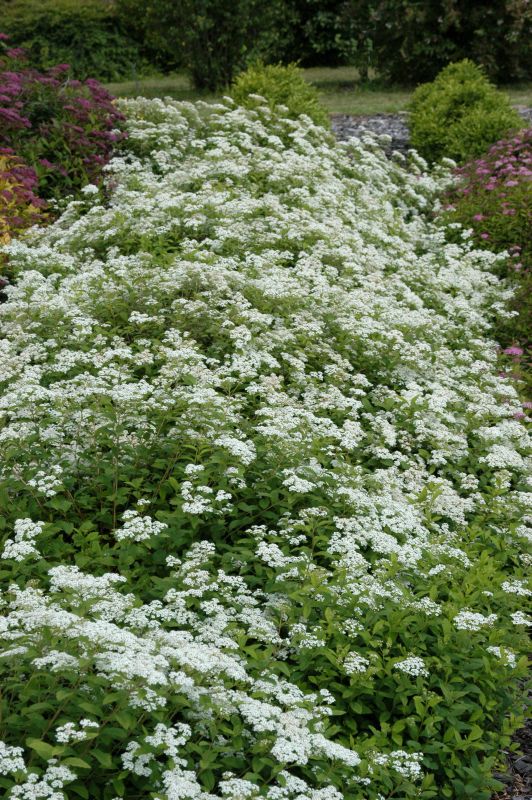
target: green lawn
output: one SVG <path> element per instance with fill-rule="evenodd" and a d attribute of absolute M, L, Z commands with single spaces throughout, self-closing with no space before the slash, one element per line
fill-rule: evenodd
<path fill-rule="evenodd" d="M 359 114 L 394 113 L 405 109 L 411 96 L 411 89 L 403 87 L 384 87 L 378 82 L 368 85 L 361 85 L 356 67 L 340 67 L 338 68 L 312 68 L 304 70 L 306 78 L 318 87 L 322 95 L 322 101 L 331 113 Z M 106 86 L 112 94 L 121 97 L 130 97 L 140 95 L 147 97 L 163 97 L 167 96 L 180 100 L 216 100 L 219 96 L 200 93 L 193 89 L 187 76 L 181 72 L 170 76 L 147 78 L 118 83 L 111 83 Z M 505 87 L 514 104 L 532 106 L 532 83 L 517 86 Z"/>

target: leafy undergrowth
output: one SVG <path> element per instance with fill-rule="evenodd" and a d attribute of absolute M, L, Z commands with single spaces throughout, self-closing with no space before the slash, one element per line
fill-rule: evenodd
<path fill-rule="evenodd" d="M 524 613 L 527 521 L 526 439 L 512 382 L 498 376 L 488 320 L 506 298 L 495 272 L 499 257 L 465 241 L 450 244 L 425 212 L 449 177 L 428 177 L 418 161 L 406 172 L 369 143 L 338 146 L 327 132 L 306 120 L 277 120 L 271 111 L 141 100 L 126 102 L 130 152 L 109 165 L 110 205 L 90 185 L 54 224 L 6 247 L 15 279 L 0 310 L 2 361 L 0 506 L 5 510 L 1 567 L 3 612 L 0 785 L 6 798 L 175 799 L 363 800 L 489 797 L 497 754 L 519 722 L 516 682 L 524 674 Z"/>

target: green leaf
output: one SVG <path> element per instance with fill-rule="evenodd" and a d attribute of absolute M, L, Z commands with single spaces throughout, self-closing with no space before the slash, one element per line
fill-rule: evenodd
<path fill-rule="evenodd" d="M 62 763 L 72 766 L 86 769 L 90 769 L 92 767 L 89 763 L 78 757 L 68 757 L 63 760 Z"/>
<path fill-rule="evenodd" d="M 26 745 L 37 753 L 42 759 L 48 760 L 63 751 L 63 747 L 55 747 L 52 745 L 39 739 L 31 738 L 26 738 Z"/>
<path fill-rule="evenodd" d="M 102 766 L 106 768 L 112 768 L 113 764 L 113 760 L 111 754 L 108 752 L 103 751 L 97 748 L 91 749 L 91 753 Z"/>

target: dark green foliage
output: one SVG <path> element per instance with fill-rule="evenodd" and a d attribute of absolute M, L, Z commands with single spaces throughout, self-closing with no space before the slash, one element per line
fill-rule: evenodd
<path fill-rule="evenodd" d="M 141 60 L 138 47 L 119 20 L 112 4 L 102 0 L 14 0 L 0 0 L 0 14 L 2 30 L 9 34 L 13 43 L 26 49 L 31 66 L 37 69 L 47 69 L 59 63 L 69 63 L 72 77 L 83 80 L 89 77 L 96 77 L 101 80 L 118 80 L 131 77 L 141 69 Z"/>
<path fill-rule="evenodd" d="M 445 156 L 460 162 L 479 156 L 491 145 L 514 129 L 522 128 L 522 121 L 518 113 L 512 109 L 508 97 L 496 89 L 488 80 L 481 69 L 468 59 L 451 64 L 442 71 L 433 82 L 421 85 L 414 93 L 410 107 L 411 144 L 428 160 L 434 162 Z"/>
<path fill-rule="evenodd" d="M 251 96 L 258 95 L 264 97 L 272 108 L 281 105 L 285 106 L 289 112 L 282 115 L 291 118 L 296 118 L 302 114 L 306 114 L 316 123 L 326 127 L 330 126 L 328 111 L 320 104 L 319 95 L 315 87 L 305 81 L 302 73 L 294 63 L 287 66 L 277 65 L 264 66 L 263 64 L 257 63 L 238 76 L 231 89 L 231 95 L 238 104 L 247 107 L 256 107 L 257 101 Z"/>
<path fill-rule="evenodd" d="M 138 44 L 147 60 L 165 73 L 174 71 L 184 67 L 184 57 L 181 45 L 181 15 L 173 0 L 155 0 L 155 2 L 144 2 L 140 0 L 116 0 L 115 5 L 117 15 L 123 27 L 127 28 L 128 32 Z"/>
<path fill-rule="evenodd" d="M 297 30 L 293 28 L 293 43 L 294 51 L 302 63 L 310 65 L 335 65 L 359 62 L 360 43 L 363 33 L 363 27 L 360 3 L 334 0 L 294 0 L 294 8 L 297 19 Z"/>
<path fill-rule="evenodd" d="M 189 72 L 196 88 L 214 91 L 230 85 L 235 75 L 258 57 L 273 58 L 285 52 L 290 21 L 292 17 L 290 5 L 278 0 L 265 4 L 259 0 L 168 0 L 152 0 L 147 4 L 134 0 L 118 0 L 118 6 L 121 16 L 137 20 L 137 35 L 144 35 L 144 42 L 151 51 L 158 50 L 160 54 L 159 64 L 166 69 L 184 66 Z"/>
<path fill-rule="evenodd" d="M 478 2 L 461 2 L 457 0 L 432 0 L 428 2 L 413 2 L 409 0 L 291 0 L 297 20 L 292 25 L 291 49 L 285 56 L 289 59 L 298 58 L 305 65 L 355 64 L 361 69 L 362 79 L 367 78 L 370 66 L 388 80 L 402 84 L 431 80 L 447 63 L 469 57 L 481 64 L 492 79 L 502 82 L 529 78 L 532 71 L 532 8 L 527 0 L 482 0 Z"/>
<path fill-rule="evenodd" d="M 445 0 L 413 3 L 409 0 L 274 0 L 268 4 L 255 0 L 148 0 L 115 0 L 115 7 L 122 24 L 139 43 L 146 57 L 165 72 L 185 67 L 191 72 L 197 88 L 217 89 L 229 84 L 237 72 L 259 56 L 269 62 L 298 60 L 303 66 L 351 64 L 359 68 L 362 80 L 367 80 L 372 69 L 386 79 L 403 85 L 430 80 L 449 62 L 469 56 L 482 65 L 491 79 L 504 82 L 528 78 L 532 70 L 532 8 L 526 0 L 484 0 L 474 3 Z"/>
<path fill-rule="evenodd" d="M 357 7 L 359 18 L 367 22 L 379 72 L 395 82 L 408 83 L 432 79 L 449 62 L 469 57 L 482 64 L 491 78 L 503 82 L 527 77 L 530 73 L 532 53 L 532 9 L 526 0 L 481 0 L 477 2 L 460 2 L 456 0 L 436 0 L 414 3 L 409 0 L 355 0 L 349 5 Z"/>

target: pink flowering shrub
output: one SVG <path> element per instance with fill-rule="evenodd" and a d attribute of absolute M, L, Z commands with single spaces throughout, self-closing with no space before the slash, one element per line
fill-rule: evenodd
<path fill-rule="evenodd" d="M 457 170 L 460 181 L 449 197 L 448 211 L 454 219 L 472 228 L 479 243 L 494 250 L 508 249 L 513 255 L 509 265 L 514 271 L 522 271 L 530 266 L 532 255 L 532 195 L 531 191 L 532 169 L 532 128 L 526 128 L 509 139 L 500 141 L 493 145 L 485 156 L 470 162 Z"/>
<path fill-rule="evenodd" d="M 504 352 L 511 357 L 512 373 L 527 384 L 526 394 L 532 395 L 531 355 L 530 332 L 532 328 L 532 126 L 509 138 L 495 143 L 484 156 L 457 169 L 458 183 L 447 196 L 444 219 L 448 222 L 459 222 L 473 231 L 477 245 L 495 252 L 508 251 L 509 257 L 503 265 L 504 275 L 512 279 L 515 284 L 514 308 L 519 316 L 499 323 L 498 335 L 505 348 Z"/>
<path fill-rule="evenodd" d="M 0 245 L 9 242 L 13 234 L 44 219 L 45 202 L 36 195 L 37 179 L 36 173 L 10 151 L 6 149 L 0 149 Z"/>
<path fill-rule="evenodd" d="M 10 148 L 37 172 L 39 195 L 45 198 L 58 198 L 77 191 L 88 182 L 99 183 L 102 168 L 108 161 L 114 146 L 126 136 L 120 129 L 123 117 L 114 106 L 112 98 L 97 81 L 90 79 L 85 81 L 69 80 L 68 65 L 62 64 L 41 73 L 26 66 L 23 50 L 8 47 L 8 36 L 0 33 L 0 147 Z"/>

